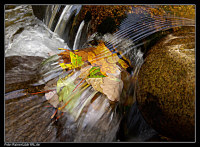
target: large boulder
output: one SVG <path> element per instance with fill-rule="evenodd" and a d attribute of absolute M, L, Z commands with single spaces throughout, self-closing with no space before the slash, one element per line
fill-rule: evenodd
<path fill-rule="evenodd" d="M 163 135 L 167 137 L 174 138 L 177 140 L 193 140 L 195 135 L 195 32 L 194 27 L 186 27 L 175 32 L 170 34 L 161 40 L 151 48 L 147 55 L 141 68 L 138 76 L 137 97 L 138 106 L 142 113 L 146 121 L 156 130 Z"/>

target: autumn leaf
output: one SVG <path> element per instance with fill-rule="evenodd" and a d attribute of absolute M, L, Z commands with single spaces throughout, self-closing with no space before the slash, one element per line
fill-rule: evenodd
<path fill-rule="evenodd" d="M 114 101 L 119 101 L 120 97 L 123 87 L 123 83 L 121 79 L 108 77 L 104 77 L 103 79 L 103 83 L 101 84 L 100 85 L 101 89 L 102 87 L 103 92 L 108 98 L 109 100 Z"/>
<path fill-rule="evenodd" d="M 102 83 L 103 85 L 103 78 L 90 78 L 86 79 L 86 82 L 94 88 L 94 90 L 98 91 L 102 93 L 103 93 L 103 91 L 101 87 L 100 86 Z"/>
<path fill-rule="evenodd" d="M 61 58 L 60 57 L 59 61 L 60 63 L 62 59 L 64 63 L 67 64 L 71 63 L 70 55 L 70 51 L 67 50 L 67 51 L 62 52 L 58 54 Z"/>
<path fill-rule="evenodd" d="M 95 57 L 96 57 L 94 53 L 90 52 L 88 52 L 88 60 L 91 64 L 96 63 L 96 61 Z"/>
<path fill-rule="evenodd" d="M 82 61 L 82 57 L 78 55 L 74 54 L 76 53 L 70 52 L 69 55 L 70 55 L 71 63 L 67 64 L 66 64 L 64 60 L 64 63 L 59 63 L 60 66 L 64 69 L 71 69 L 79 67 L 83 65 L 85 63 Z M 65 54 L 62 55 L 65 56 Z"/>
<path fill-rule="evenodd" d="M 93 66 L 89 65 L 85 67 L 81 67 L 81 71 L 80 69 L 81 72 L 79 76 L 80 78 L 84 79 L 88 77 L 89 73 L 89 72 L 92 67 Z"/>
<path fill-rule="evenodd" d="M 67 102 L 65 101 L 67 101 L 69 96 L 72 92 L 75 87 L 76 87 L 73 83 L 73 82 L 69 84 L 63 88 L 62 89 L 59 93 L 59 101 Z"/>
<path fill-rule="evenodd" d="M 113 63 L 117 63 L 119 60 L 119 58 L 116 53 L 114 55 L 113 53 L 110 57 L 109 55 L 106 60 L 108 61 L 106 62 L 113 64 Z"/>
<path fill-rule="evenodd" d="M 85 63 L 82 61 L 82 57 L 77 55 L 72 52 L 70 52 L 70 55 L 72 66 L 75 68 L 79 67 Z"/>
<path fill-rule="evenodd" d="M 73 85 L 73 82 L 76 77 L 76 75 L 75 77 L 73 73 L 72 73 L 68 75 L 64 78 L 59 78 L 59 80 L 57 82 L 56 92 L 59 93 L 62 89 L 64 87 L 69 85 Z"/>
<path fill-rule="evenodd" d="M 124 61 L 125 60 L 120 59 L 118 61 L 123 68 L 126 69 L 130 66 Z"/>
<path fill-rule="evenodd" d="M 72 67 L 72 65 L 63 63 L 58 64 L 64 69 L 69 69 L 67 68 L 71 69 Z"/>
<path fill-rule="evenodd" d="M 53 107 L 57 108 L 58 104 L 59 104 L 59 100 L 58 96 L 56 92 L 56 90 L 48 93 L 45 93 L 45 96 L 48 101 Z"/>
<path fill-rule="evenodd" d="M 82 57 L 82 61 L 84 62 L 88 60 L 88 52 L 87 51 L 79 50 L 74 53 L 80 57 Z"/>
<path fill-rule="evenodd" d="M 115 63 L 120 63 L 121 67 L 125 69 L 129 67 L 127 63 L 124 60 L 120 59 L 116 53 L 112 53 L 105 45 L 102 41 L 97 46 L 96 48 L 90 48 L 91 50 L 84 51 L 80 51 L 70 52 L 69 53 L 71 60 L 71 64 L 62 64 L 60 65 L 64 68 L 73 68 L 80 67 L 80 73 L 79 78 L 83 78 L 82 79 L 76 87 L 70 80 L 67 80 L 59 79 L 57 83 L 57 92 L 61 91 L 60 92 L 59 95 L 59 99 L 60 101 L 64 101 L 68 106 L 71 102 L 74 106 L 73 101 L 75 102 L 74 98 L 72 98 L 73 93 L 79 86 L 83 82 L 87 81 L 86 82 L 94 88 L 94 90 L 98 91 L 105 94 L 111 101 L 119 101 L 120 95 L 122 91 L 123 85 L 123 83 L 121 79 L 121 72 L 120 67 Z M 82 59 L 83 59 L 84 56 L 84 60 L 88 60 L 91 64 L 83 67 L 81 67 L 83 65 L 84 63 Z M 69 109 L 70 106 L 69 105 L 67 109 Z"/>
<path fill-rule="evenodd" d="M 88 77 L 89 78 L 97 78 L 106 77 L 100 72 L 100 68 L 98 67 L 92 67 L 89 72 L 90 72 L 90 73 Z M 91 73 L 91 71 L 92 71 L 92 72 Z"/>

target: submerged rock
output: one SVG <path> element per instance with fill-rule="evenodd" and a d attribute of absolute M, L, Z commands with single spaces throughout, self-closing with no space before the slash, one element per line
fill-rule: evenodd
<path fill-rule="evenodd" d="M 194 27 L 186 27 L 188 28 L 183 28 L 178 31 L 171 34 L 161 40 L 155 45 L 152 48 L 148 53 L 146 58 L 140 70 L 138 78 L 137 97 L 138 104 L 143 116 L 148 123 L 155 129 L 160 133 L 165 136 L 174 138 L 179 139 L 190 140 L 194 139 L 195 119 L 195 49 L 195 42 Z"/>

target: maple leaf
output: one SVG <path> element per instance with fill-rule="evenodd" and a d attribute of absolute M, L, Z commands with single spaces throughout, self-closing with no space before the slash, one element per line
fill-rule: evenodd
<path fill-rule="evenodd" d="M 114 101 L 119 101 L 120 97 L 123 87 L 123 83 L 121 79 L 108 77 L 104 77 L 103 79 L 103 83 L 101 84 L 100 85 L 101 89 L 102 87 L 103 92 L 108 98 L 109 100 Z"/>
<path fill-rule="evenodd" d="M 118 61 L 123 68 L 125 69 L 129 67 L 129 66 L 124 60 L 120 59 Z"/>
<path fill-rule="evenodd" d="M 70 69 L 71 69 L 79 67 L 83 65 L 85 63 L 82 61 L 82 57 L 78 55 L 74 54 L 76 53 L 70 52 L 69 55 L 70 55 L 71 63 L 67 64 L 65 62 L 63 63 L 58 64 L 64 69 L 67 69 L 65 68 Z"/>
<path fill-rule="evenodd" d="M 117 73 L 118 67 L 116 64 L 110 64 L 106 62 L 104 62 L 100 69 L 101 73 L 106 76 L 108 76 L 108 74 L 113 74 Z"/>
<path fill-rule="evenodd" d="M 100 86 L 102 83 L 103 85 L 103 78 L 90 78 L 86 79 L 86 82 L 94 88 L 94 90 L 98 91 L 102 93 L 103 93 L 103 91 L 101 87 Z"/>
<path fill-rule="evenodd" d="M 48 93 L 45 93 L 45 96 L 48 101 L 52 106 L 56 108 L 58 106 L 59 102 L 59 100 L 58 96 L 56 92 L 56 90 Z"/>
<path fill-rule="evenodd" d="M 85 63 L 82 61 L 82 57 L 77 55 L 72 52 L 70 52 L 71 63 L 74 68 L 75 68 L 79 67 Z"/>
<path fill-rule="evenodd" d="M 90 72 L 90 73 L 88 77 L 89 78 L 98 78 L 105 77 L 100 71 L 100 67 L 92 67 L 89 72 Z M 91 71 L 92 71 L 92 72 L 91 73 Z"/>
<path fill-rule="evenodd" d="M 119 60 L 119 58 L 115 52 L 114 55 L 113 53 L 110 57 L 109 55 L 106 60 L 108 61 L 106 62 L 113 64 L 118 62 Z"/>

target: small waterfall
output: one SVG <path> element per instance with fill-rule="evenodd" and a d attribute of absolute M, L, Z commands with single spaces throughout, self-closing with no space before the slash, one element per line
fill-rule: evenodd
<path fill-rule="evenodd" d="M 49 5 L 48 7 L 47 5 L 46 13 L 45 18 L 46 16 L 45 20 L 45 24 L 49 27 L 47 28 L 52 29 L 53 22 L 55 19 L 55 17 L 60 8 L 60 6 L 58 5 Z"/>
<path fill-rule="evenodd" d="M 54 32 L 58 34 L 59 36 L 63 36 L 62 35 L 66 27 L 67 22 L 69 21 L 69 17 L 71 16 L 71 11 L 69 10 L 71 10 L 73 6 L 71 5 L 66 5 L 62 13 L 56 26 Z"/>
<path fill-rule="evenodd" d="M 59 35 L 65 42 L 69 44 L 70 41 L 72 37 L 70 33 L 72 28 L 73 22 L 76 21 L 76 17 L 79 13 L 82 7 L 82 5 L 66 5 L 65 7 L 60 5 L 48 5 L 46 9 L 45 20 L 44 22 L 48 27 L 50 29 L 55 33 Z M 78 32 L 79 33 L 75 35 L 80 39 L 81 34 L 81 30 L 83 29 L 79 28 Z M 81 27 L 85 26 L 83 25 L 79 26 Z M 76 42 L 73 39 L 72 39 L 73 42 Z M 79 42 L 78 40 L 78 42 L 76 41 L 78 44 Z M 75 44 L 73 44 L 72 49 L 74 45 Z"/>
<path fill-rule="evenodd" d="M 73 50 L 76 50 L 77 49 L 79 44 L 82 31 L 84 24 L 85 24 L 84 21 L 82 21 L 77 32 L 76 36 L 74 41 Z"/>
<path fill-rule="evenodd" d="M 6 9 L 5 12 L 5 57 L 12 56 L 37 56 L 41 57 L 48 58 L 50 52 L 58 53 L 61 51 L 57 48 L 62 48 L 68 45 L 63 40 L 57 35 L 47 28 L 47 24 L 46 26 L 41 20 L 37 19 L 37 18 L 33 12 L 32 7 L 29 5 L 17 5 L 12 9 Z M 49 12 L 50 7 L 47 7 Z M 57 12 L 59 8 L 60 7 L 57 7 Z"/>

